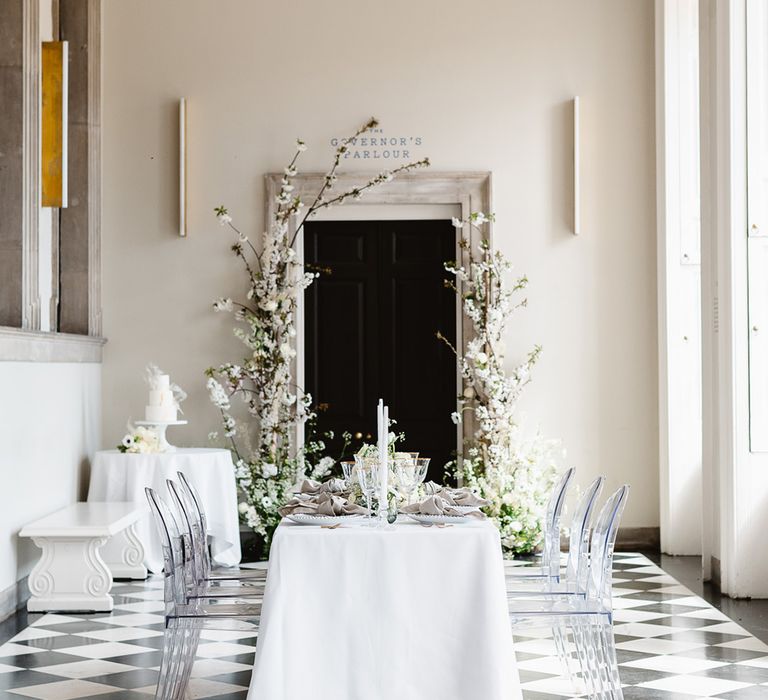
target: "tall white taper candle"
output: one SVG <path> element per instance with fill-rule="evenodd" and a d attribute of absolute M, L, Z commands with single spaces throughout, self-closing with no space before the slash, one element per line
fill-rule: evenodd
<path fill-rule="evenodd" d="M 383 458 L 385 438 L 384 437 L 384 412 L 383 399 L 380 399 L 377 407 L 377 452 L 379 473 L 381 471 L 381 466 Z M 379 507 L 379 513 L 382 511 Z"/>
<path fill-rule="evenodd" d="M 388 408 L 385 404 L 383 408 L 383 418 L 382 423 L 383 441 L 382 439 L 383 449 L 380 465 L 380 511 L 383 515 L 384 519 L 386 520 L 388 508 L 388 477 L 389 473 L 388 462 L 388 439 L 389 429 Z"/>

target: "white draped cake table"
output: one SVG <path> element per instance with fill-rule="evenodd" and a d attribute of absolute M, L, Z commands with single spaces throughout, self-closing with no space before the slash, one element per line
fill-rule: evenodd
<path fill-rule="evenodd" d="M 180 448 L 171 452 L 152 454 L 124 454 L 114 450 L 97 452 L 92 465 L 88 501 L 125 501 L 146 504 L 145 487 L 150 486 L 167 498 L 166 478 L 177 479 L 177 471 L 183 472 L 199 492 L 207 515 L 212 555 L 216 563 L 225 566 L 236 566 L 241 558 L 236 488 L 233 465 L 230 452 L 222 449 Z M 136 531 L 145 549 L 145 564 L 151 572 L 162 572 L 162 555 L 159 538 L 149 515 L 137 523 Z"/>
<path fill-rule="evenodd" d="M 500 541 L 497 530 L 487 521 L 445 528 L 425 527 L 415 523 L 399 523 L 391 530 L 382 530 L 346 525 L 332 530 L 283 522 L 277 529 L 272 545 L 249 700 L 477 700 L 518 700 L 521 696 L 509 621 Z"/>

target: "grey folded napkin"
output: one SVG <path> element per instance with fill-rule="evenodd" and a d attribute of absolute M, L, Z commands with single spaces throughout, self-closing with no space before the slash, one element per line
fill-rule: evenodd
<path fill-rule="evenodd" d="M 401 509 L 403 513 L 410 513 L 430 515 L 468 516 L 483 519 L 487 517 L 479 510 L 468 512 L 455 506 L 460 505 L 450 501 L 437 494 L 429 496 L 424 500 L 419 503 L 412 504 Z"/>
<path fill-rule="evenodd" d="M 470 506 L 483 507 L 489 505 L 489 501 L 479 497 L 466 487 L 462 488 L 454 488 L 446 487 L 431 481 L 424 484 L 425 492 L 431 496 L 436 495 L 446 500 L 449 504 L 461 506 Z"/>
<path fill-rule="evenodd" d="M 341 494 L 346 492 L 347 488 L 344 480 L 339 478 L 332 478 L 322 483 L 311 479 L 306 479 L 300 484 L 298 493 L 313 495 L 318 495 L 322 493 Z"/>
<path fill-rule="evenodd" d="M 350 502 L 344 497 L 325 492 L 316 495 L 298 494 L 283 506 L 278 509 L 279 514 L 284 517 L 291 514 L 309 514 L 331 516 L 336 516 L 358 514 L 368 514 L 368 510 L 356 504 Z"/>

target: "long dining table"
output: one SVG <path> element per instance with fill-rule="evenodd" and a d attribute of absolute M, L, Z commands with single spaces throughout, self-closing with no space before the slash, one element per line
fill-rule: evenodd
<path fill-rule="evenodd" d="M 396 525 L 379 528 L 346 522 L 334 528 L 300 525 L 284 520 L 277 528 L 270 551 L 269 566 L 249 700 L 429 700 L 515 700 L 521 697 L 508 615 L 501 544 L 498 531 L 487 519 L 443 527 L 422 525 L 401 515 Z"/>

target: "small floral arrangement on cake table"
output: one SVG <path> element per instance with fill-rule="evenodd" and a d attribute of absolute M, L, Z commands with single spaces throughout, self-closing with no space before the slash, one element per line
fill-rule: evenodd
<path fill-rule="evenodd" d="M 127 434 L 122 438 L 121 442 L 117 447 L 118 451 L 122 453 L 141 454 L 151 454 L 161 452 L 160 442 L 158 436 L 155 431 L 145 427 L 134 427 L 129 425 Z"/>

